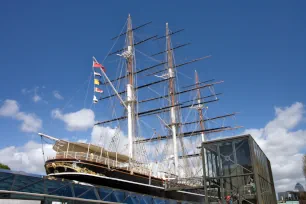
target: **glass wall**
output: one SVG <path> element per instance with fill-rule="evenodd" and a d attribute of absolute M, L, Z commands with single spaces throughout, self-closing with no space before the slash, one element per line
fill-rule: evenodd
<path fill-rule="evenodd" d="M 38 200 L 42 203 L 49 204 L 57 202 L 70 204 L 103 203 L 116 203 L 139 204 L 190 204 L 193 202 L 184 201 L 180 201 L 162 198 L 157 197 L 134 192 L 111 188 L 103 186 L 97 186 L 83 183 L 83 185 L 75 181 L 70 181 L 65 179 L 43 176 L 29 174 L 21 172 L 17 172 L 6 170 L 0 170 L 0 199 L 36 200 Z M 17 203 L 23 203 L 21 201 Z"/>
<path fill-rule="evenodd" d="M 204 173 L 204 187 L 206 198 L 206 203 L 215 202 L 219 199 L 225 202 L 230 196 L 233 201 L 241 203 L 257 203 L 258 199 L 264 201 L 258 203 L 276 203 L 276 200 L 274 188 L 272 174 L 269 161 L 250 135 L 242 136 L 229 138 L 205 142 L 202 145 L 203 162 L 205 165 L 203 169 Z M 272 199 L 274 195 L 275 200 Z"/>
<path fill-rule="evenodd" d="M 256 181 L 258 188 L 258 200 L 262 200 L 263 203 L 272 203 L 276 202 L 276 196 L 274 187 L 273 176 L 272 174 L 270 162 L 265 155 L 254 139 L 250 137 L 250 142 L 252 143 L 254 155 L 254 166 L 256 166 L 256 173 L 257 177 L 255 178 L 259 179 Z"/>

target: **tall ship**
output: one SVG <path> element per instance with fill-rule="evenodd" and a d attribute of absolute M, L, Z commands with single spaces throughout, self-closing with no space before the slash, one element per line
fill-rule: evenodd
<path fill-rule="evenodd" d="M 237 114 L 232 113 L 207 117 L 208 105 L 217 102 L 221 93 L 215 93 L 214 89 L 215 85 L 223 83 L 223 81 L 208 80 L 204 81 L 200 80 L 195 70 L 190 71 L 194 77 L 184 81 L 184 86 L 179 79 L 179 70 L 193 63 L 210 58 L 210 55 L 182 62 L 175 58 L 174 51 L 184 48 L 191 43 L 176 44 L 170 39 L 182 34 L 184 29 L 171 31 L 167 22 L 164 35 L 154 35 L 143 38 L 141 31 L 150 26 L 151 22 L 133 27 L 130 14 L 120 33 L 112 39 L 115 43 L 103 61 L 93 58 L 91 83 L 93 88 L 93 107 L 103 107 L 103 111 L 98 112 L 104 120 L 96 122 L 95 126 L 100 132 L 100 137 L 95 143 L 75 142 L 65 140 L 43 133 L 38 134 L 45 140 L 50 140 L 54 142 L 53 149 L 56 153 L 55 157 L 48 158 L 45 163 L 46 175 L 136 192 L 191 203 L 200 203 L 204 201 L 204 193 L 203 189 L 196 188 L 202 180 L 203 170 L 199 146 L 214 134 L 236 129 L 241 127 L 232 125 L 224 126 L 224 120 Z M 154 44 L 162 44 L 164 49 L 154 52 Z M 105 59 L 110 59 L 111 65 L 105 66 Z M 113 73 L 117 66 L 117 74 L 109 74 L 109 68 Z M 114 51 L 115 46 L 119 46 L 118 50 Z M 150 48 L 142 49 L 145 45 Z"/>

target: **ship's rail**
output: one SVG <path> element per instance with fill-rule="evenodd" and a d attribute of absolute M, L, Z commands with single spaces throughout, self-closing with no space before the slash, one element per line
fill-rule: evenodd
<path fill-rule="evenodd" d="M 128 171 L 132 171 L 131 170 L 135 173 L 144 174 L 142 175 L 151 176 L 152 172 L 148 168 L 141 166 L 136 166 L 136 164 L 134 164 L 132 170 L 130 167 L 129 163 L 125 162 L 120 162 L 117 160 L 111 159 L 107 157 L 99 156 L 94 154 L 90 154 L 82 152 L 73 152 L 70 151 L 66 152 L 57 152 L 56 156 L 54 157 L 47 157 L 47 160 L 62 159 L 73 159 L 82 160 L 99 163 L 108 166 L 108 168 L 123 169 Z"/>

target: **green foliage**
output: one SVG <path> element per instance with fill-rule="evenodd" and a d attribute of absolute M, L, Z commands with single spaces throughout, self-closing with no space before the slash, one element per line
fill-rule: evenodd
<path fill-rule="evenodd" d="M 9 166 L 8 166 L 4 164 L 0 163 L 0 169 L 5 169 L 10 170 Z"/>

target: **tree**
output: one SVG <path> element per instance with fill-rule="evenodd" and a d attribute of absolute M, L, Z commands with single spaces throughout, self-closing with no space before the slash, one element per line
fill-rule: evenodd
<path fill-rule="evenodd" d="M 10 167 L 4 164 L 0 163 L 0 169 L 5 169 L 10 170 Z"/>

